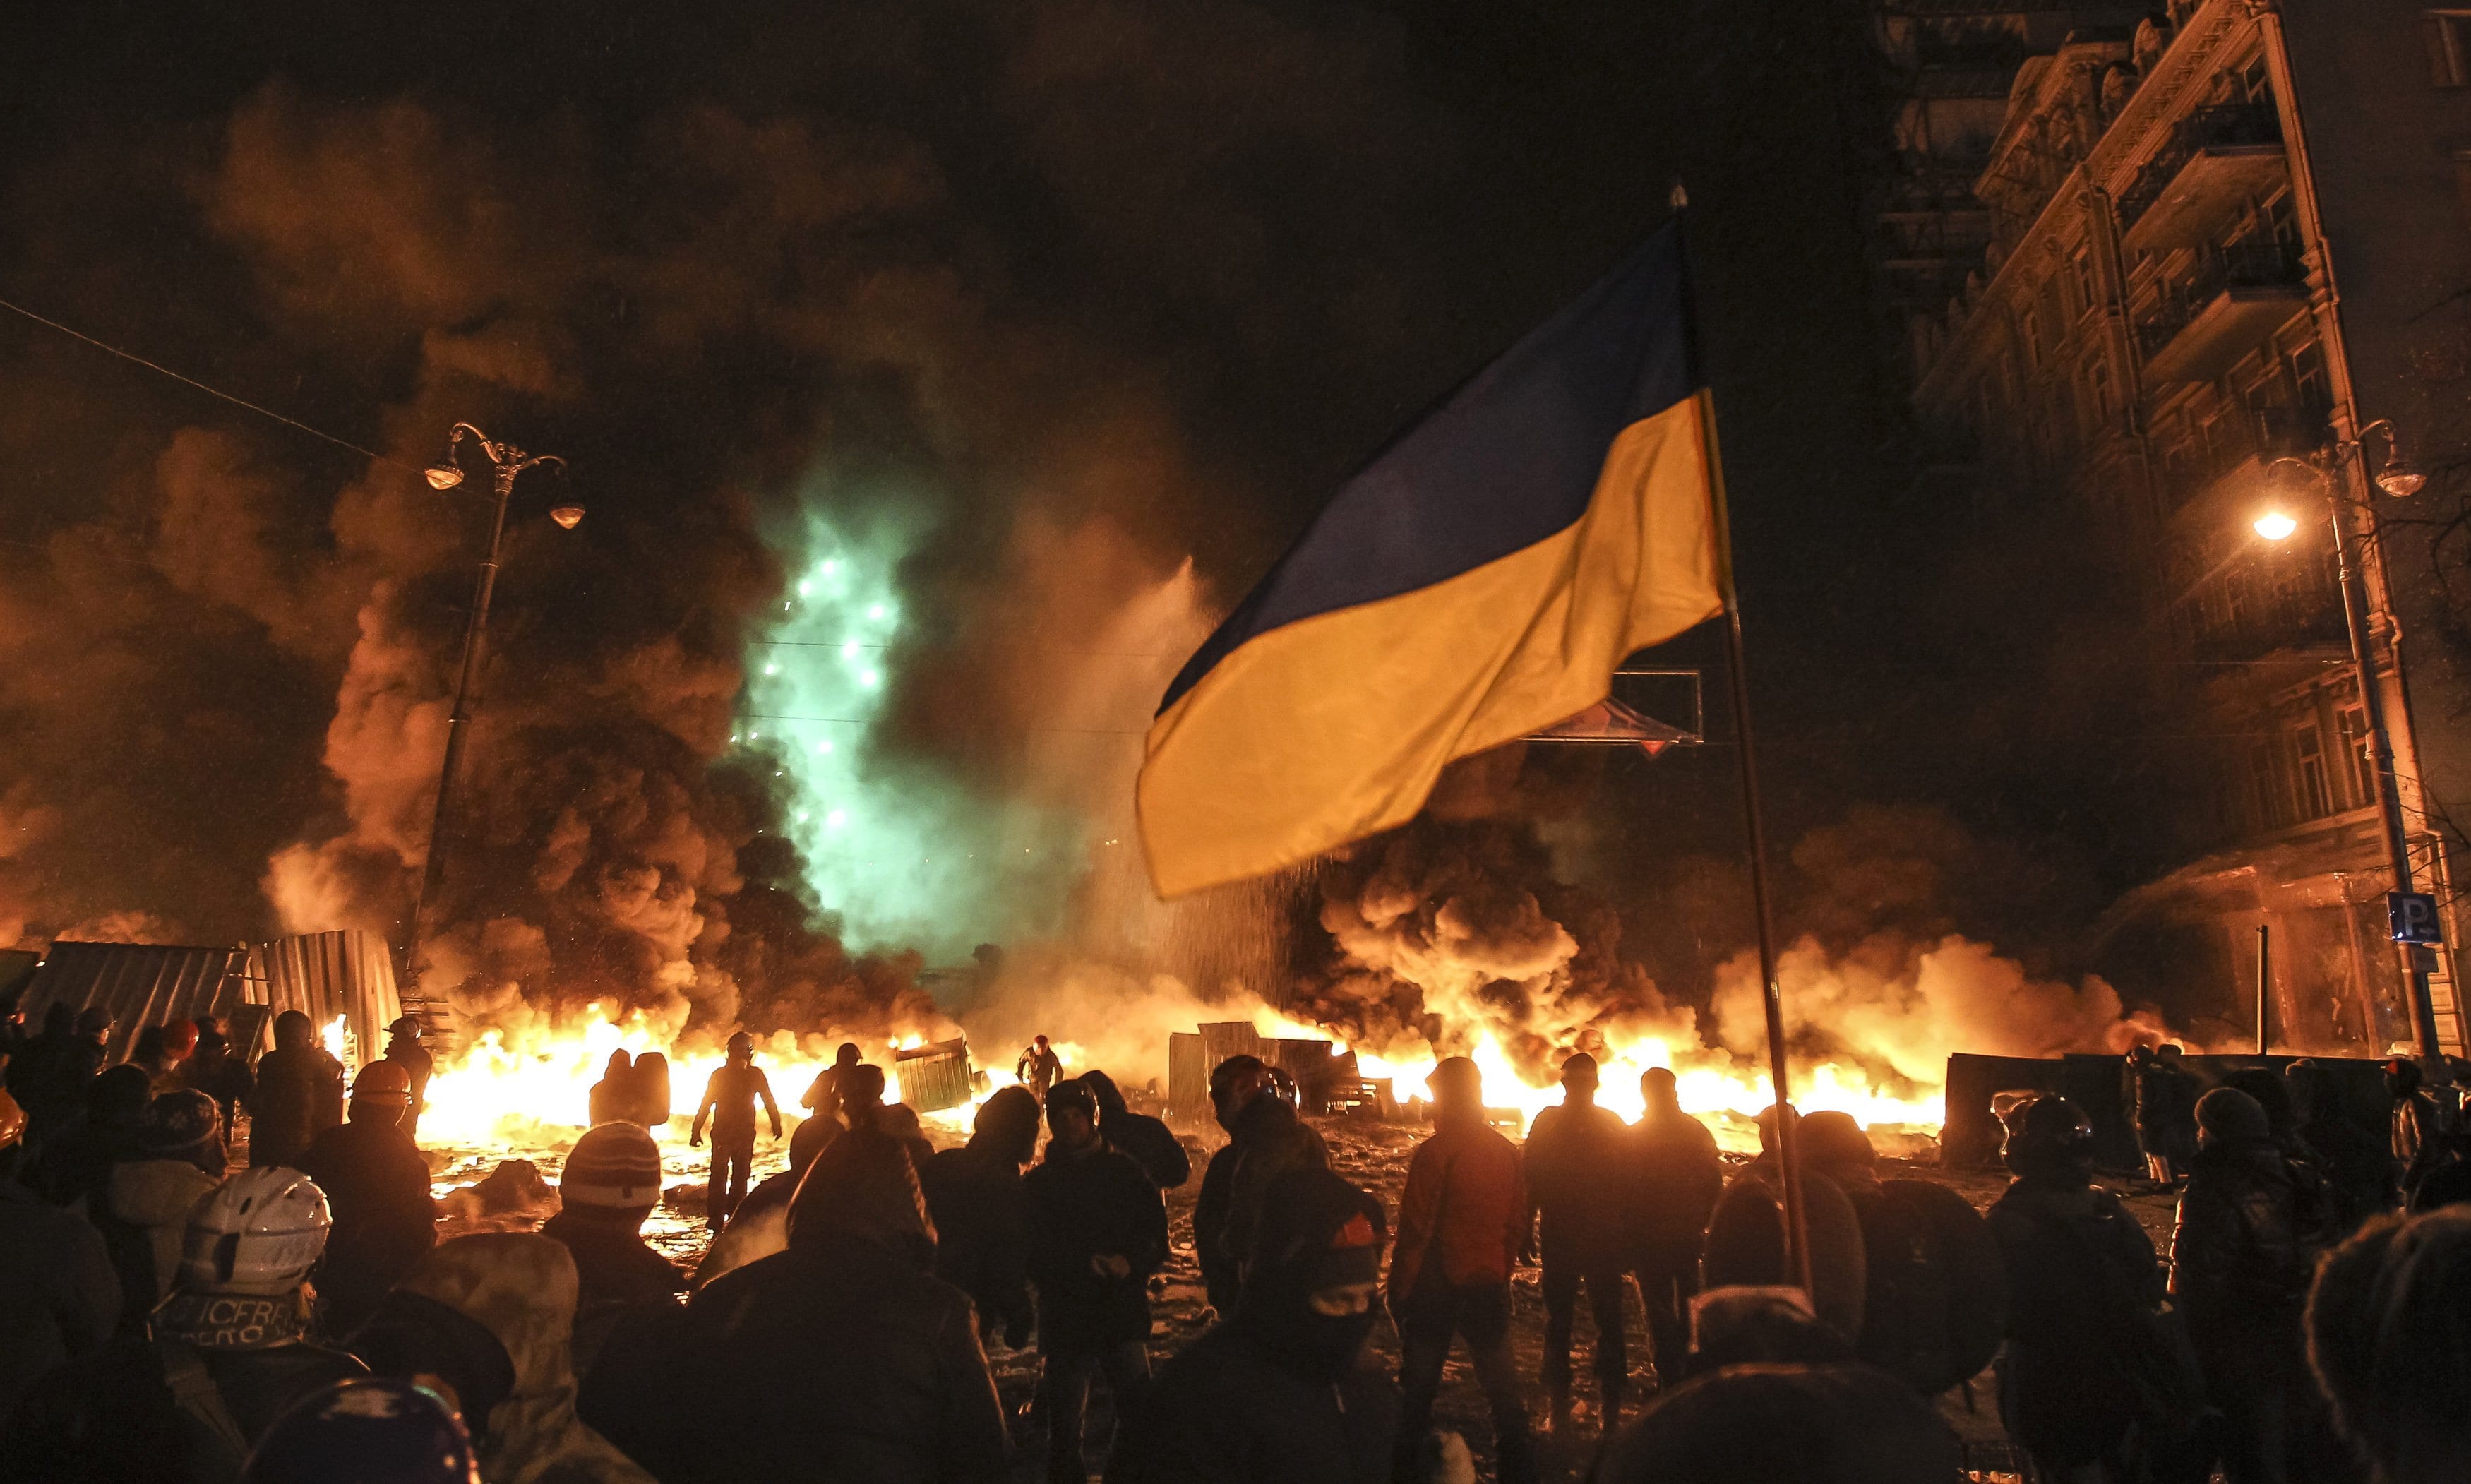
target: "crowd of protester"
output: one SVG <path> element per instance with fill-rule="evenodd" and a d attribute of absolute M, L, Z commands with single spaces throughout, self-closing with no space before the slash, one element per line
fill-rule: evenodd
<path fill-rule="evenodd" d="M 2471 1477 L 2470 1206 L 2460 1114 L 2405 1061 L 2389 1066 L 2389 1140 L 2342 1116 L 2322 1065 L 2245 1069 L 2205 1090 L 2177 1056 L 2139 1056 L 2128 1072 L 2149 1175 L 2177 1185 L 2178 1217 L 2165 1252 L 2094 1176 L 2094 1126 L 2062 1096 L 2027 1096 L 2004 1113 L 2009 1187 L 1984 1215 L 1943 1184 L 1899 1177 L 1844 1114 L 1764 1118 L 1762 1155 L 1730 1172 L 1666 1070 L 1648 1071 L 1635 1125 L 1598 1103 L 1599 1065 L 1581 1053 L 1561 1066 L 1565 1096 L 1515 1142 L 1487 1107 L 1473 1062 L 1444 1060 L 1395 1212 L 1344 1176 L 1278 1069 L 1236 1055 L 1211 1071 L 1211 1106 L 1228 1138 L 1203 1170 L 1191 1232 L 1215 1325 L 1172 1356 L 1153 1354 L 1153 1281 L 1170 1259 L 1166 1196 L 1193 1176 L 1186 1144 L 1099 1072 L 1044 1066 L 981 1102 L 967 1144 L 937 1152 L 852 1045 L 808 1089 L 788 1171 L 749 1187 L 760 1114 L 784 1128 L 750 1040 L 738 1036 L 697 1103 L 690 1138 L 712 1137 L 711 1247 L 691 1275 L 644 1240 L 664 1182 L 656 1130 L 671 1119 L 666 1062 L 613 1056 L 541 1230 L 440 1237 L 415 1126 L 433 1064 L 412 1020 L 349 1081 L 304 1017 L 286 1014 L 255 1065 L 211 1023 L 146 1026 L 111 1064 L 107 1017 L 51 1013 L 0 1045 L 0 1481 L 622 1484 L 788 1479 L 997 1481 L 1042 1461 L 1050 1482 L 1358 1484 L 1469 1478 L 1468 1443 L 1434 1426 L 1450 1354 L 1464 1351 L 1504 1484 L 1536 1479 L 1546 1438 L 1605 1484 L 1958 1480 L 1966 1465 L 1938 1402 L 1995 1364 L 2001 1422 L 2044 1484 L 2445 1480 Z M 1511 1346 L 1514 1272 L 1534 1265 L 1545 1313 L 1541 1365 L 1531 1378 Z M 987 1358 L 990 1345 L 1036 1352 L 1036 1394 L 1008 1404 Z M 1395 1375 L 1370 1343 L 1386 1316 L 1400 1342 Z M 1574 1366 L 1584 1299 L 1592 1393 Z"/>

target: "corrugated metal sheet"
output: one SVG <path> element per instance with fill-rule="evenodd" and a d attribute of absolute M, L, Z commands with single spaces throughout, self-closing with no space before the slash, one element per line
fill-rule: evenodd
<path fill-rule="evenodd" d="M 1209 1069 L 1202 1036 L 1196 1032 L 1172 1032 L 1169 1036 L 1169 1108 L 1179 1113 L 1196 1115 L 1209 1110 Z"/>
<path fill-rule="evenodd" d="M 0 950 L 0 1008 L 14 1005 L 32 978 L 41 960 L 41 954 L 21 950 Z"/>
<path fill-rule="evenodd" d="M 962 1039 L 953 1039 L 896 1052 L 894 1070 L 902 1102 L 924 1114 L 966 1105 L 971 1097 L 971 1076 L 966 1042 Z"/>
<path fill-rule="evenodd" d="M 265 982 L 265 1000 L 277 1013 L 294 1008 L 308 1015 L 323 1032 L 340 1015 L 345 1022 L 345 1043 L 341 1055 L 350 1071 L 383 1054 L 386 1027 L 402 1013 L 389 949 L 383 937 L 362 930 L 343 930 L 285 937 L 258 947 L 251 954 L 254 975 Z"/>
<path fill-rule="evenodd" d="M 1204 1023 L 1197 1027 L 1204 1049 L 1204 1082 L 1219 1064 L 1236 1055 L 1263 1056 L 1262 1039 L 1250 1022 Z"/>
<path fill-rule="evenodd" d="M 212 948 L 162 945 L 64 941 L 54 942 L 29 985 L 22 1004 L 36 1023 L 52 1004 L 64 1003 L 76 1010 L 101 1004 L 115 1020 L 106 1042 L 106 1053 L 114 1060 L 127 1058 L 141 1028 L 172 1020 L 208 1014 L 228 1017 L 244 1003 L 265 998 L 248 980 L 249 951 L 245 947 Z"/>

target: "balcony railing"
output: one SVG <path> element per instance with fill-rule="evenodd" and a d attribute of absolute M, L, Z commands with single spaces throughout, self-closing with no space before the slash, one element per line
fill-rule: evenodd
<path fill-rule="evenodd" d="M 2244 103 L 2199 108 L 2175 126 L 2169 139 L 2119 199 L 2119 215 L 2123 229 L 2130 231 L 2192 160 L 2208 150 L 2265 145 L 2280 146 L 2282 139 L 2277 112 L 2271 104 Z"/>
<path fill-rule="evenodd" d="M 2215 424 L 2201 448 L 2191 448 L 2189 457 L 2162 471 L 2160 477 L 2166 508 L 2176 509 L 2191 501 L 2215 483 L 2254 460 L 2260 464 L 2284 457 L 2303 457 L 2320 450 L 2328 436 L 2328 412 L 2321 407 L 2304 406 L 2249 409 L 2246 416 L 2225 418 Z"/>
<path fill-rule="evenodd" d="M 2154 304 L 2137 325 L 2139 349 L 2158 380 L 2205 379 L 2209 369 L 2179 365 L 2188 356 L 2174 356 L 2165 364 L 2164 352 L 2200 320 L 2215 319 L 2220 334 L 2231 335 L 2278 322 L 2288 300 L 2304 294 L 2305 270 L 2297 245 L 2270 239 L 2252 241 L 2208 249 L 2200 257 L 2194 273 L 2163 288 Z M 2208 312 L 2227 300 L 2230 312 L 2209 317 Z"/>

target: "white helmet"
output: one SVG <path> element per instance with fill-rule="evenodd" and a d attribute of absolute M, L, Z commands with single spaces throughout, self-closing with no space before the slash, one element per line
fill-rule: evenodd
<path fill-rule="evenodd" d="M 250 1168 L 229 1178 L 199 1201 L 190 1213 L 184 1234 L 178 1279 L 180 1286 L 193 1291 L 275 1294 L 304 1284 L 322 1255 L 332 1221 L 326 1197 L 311 1178 L 298 1170 L 277 1166 Z"/>

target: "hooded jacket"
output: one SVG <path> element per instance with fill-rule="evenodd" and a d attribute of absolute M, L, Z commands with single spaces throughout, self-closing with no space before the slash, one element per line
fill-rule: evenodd
<path fill-rule="evenodd" d="M 1162 1191 L 1178 1189 L 1188 1182 L 1191 1172 L 1189 1157 L 1167 1124 L 1156 1118 L 1131 1111 L 1121 1091 L 1103 1070 L 1082 1073 L 1081 1081 L 1092 1091 L 1099 1111 L 1098 1130 L 1112 1146 L 1133 1158 Z"/>
<path fill-rule="evenodd" d="M 651 1476 L 577 1418 L 569 1343 L 579 1294 L 576 1267 L 565 1247 L 551 1238 L 530 1234 L 485 1234 L 456 1238 L 435 1248 L 401 1280 L 400 1289 L 436 1301 L 476 1321 L 499 1341 L 512 1365 L 513 1390 L 482 1418 L 469 1419 L 485 1484 L 652 1484 Z"/>
<path fill-rule="evenodd" d="M 1035 1146 L 1038 1105 L 1024 1091 L 1016 1098 L 1000 1094 L 983 1105 L 967 1146 L 938 1152 L 919 1167 L 921 1185 L 938 1237 L 937 1275 L 971 1295 L 983 1335 L 1000 1326 L 1016 1348 L 1024 1342 L 1034 1316 L 1027 1288 L 1028 1219 L 1021 1165 Z"/>
<path fill-rule="evenodd" d="M 1290 1171 L 1274 1184 L 1240 1308 L 1162 1367 L 1148 1400 L 1127 1422 L 1107 1466 L 1106 1484 L 1378 1484 L 1390 1478 L 1400 1407 L 1397 1386 L 1362 1345 L 1374 1316 L 1371 1310 L 1354 1320 L 1315 1315 L 1308 1303 L 1321 1265 L 1342 1229 L 1361 1218 L 1371 1250 L 1361 1253 L 1367 1276 L 1377 1269 L 1382 1215 L 1378 1202 L 1326 1169 Z"/>
<path fill-rule="evenodd" d="M 2260 1347 L 2296 1357 L 2299 1319 L 2311 1273 L 2310 1256 L 2296 1231 L 2294 1187 L 2277 1147 L 2268 1140 L 2215 1142 L 2199 1152 L 2182 1194 L 2172 1240 L 2171 1290 L 2187 1313 L 2191 1334 L 2202 1349 L 2247 1353 L 2250 1358 L 2264 1359 Z"/>
<path fill-rule="evenodd" d="M 906 1152 L 881 1137 L 853 1133 L 818 1155 L 791 1206 L 789 1249 L 729 1272 L 703 1286 L 682 1312 L 614 1334 L 583 1390 L 584 1415 L 668 1484 L 746 1484 L 820 1478 L 885 1484 L 995 1484 L 1005 1476 L 1007 1448 L 1004 1422 L 965 1294 L 932 1276 L 934 1238 Z"/>

